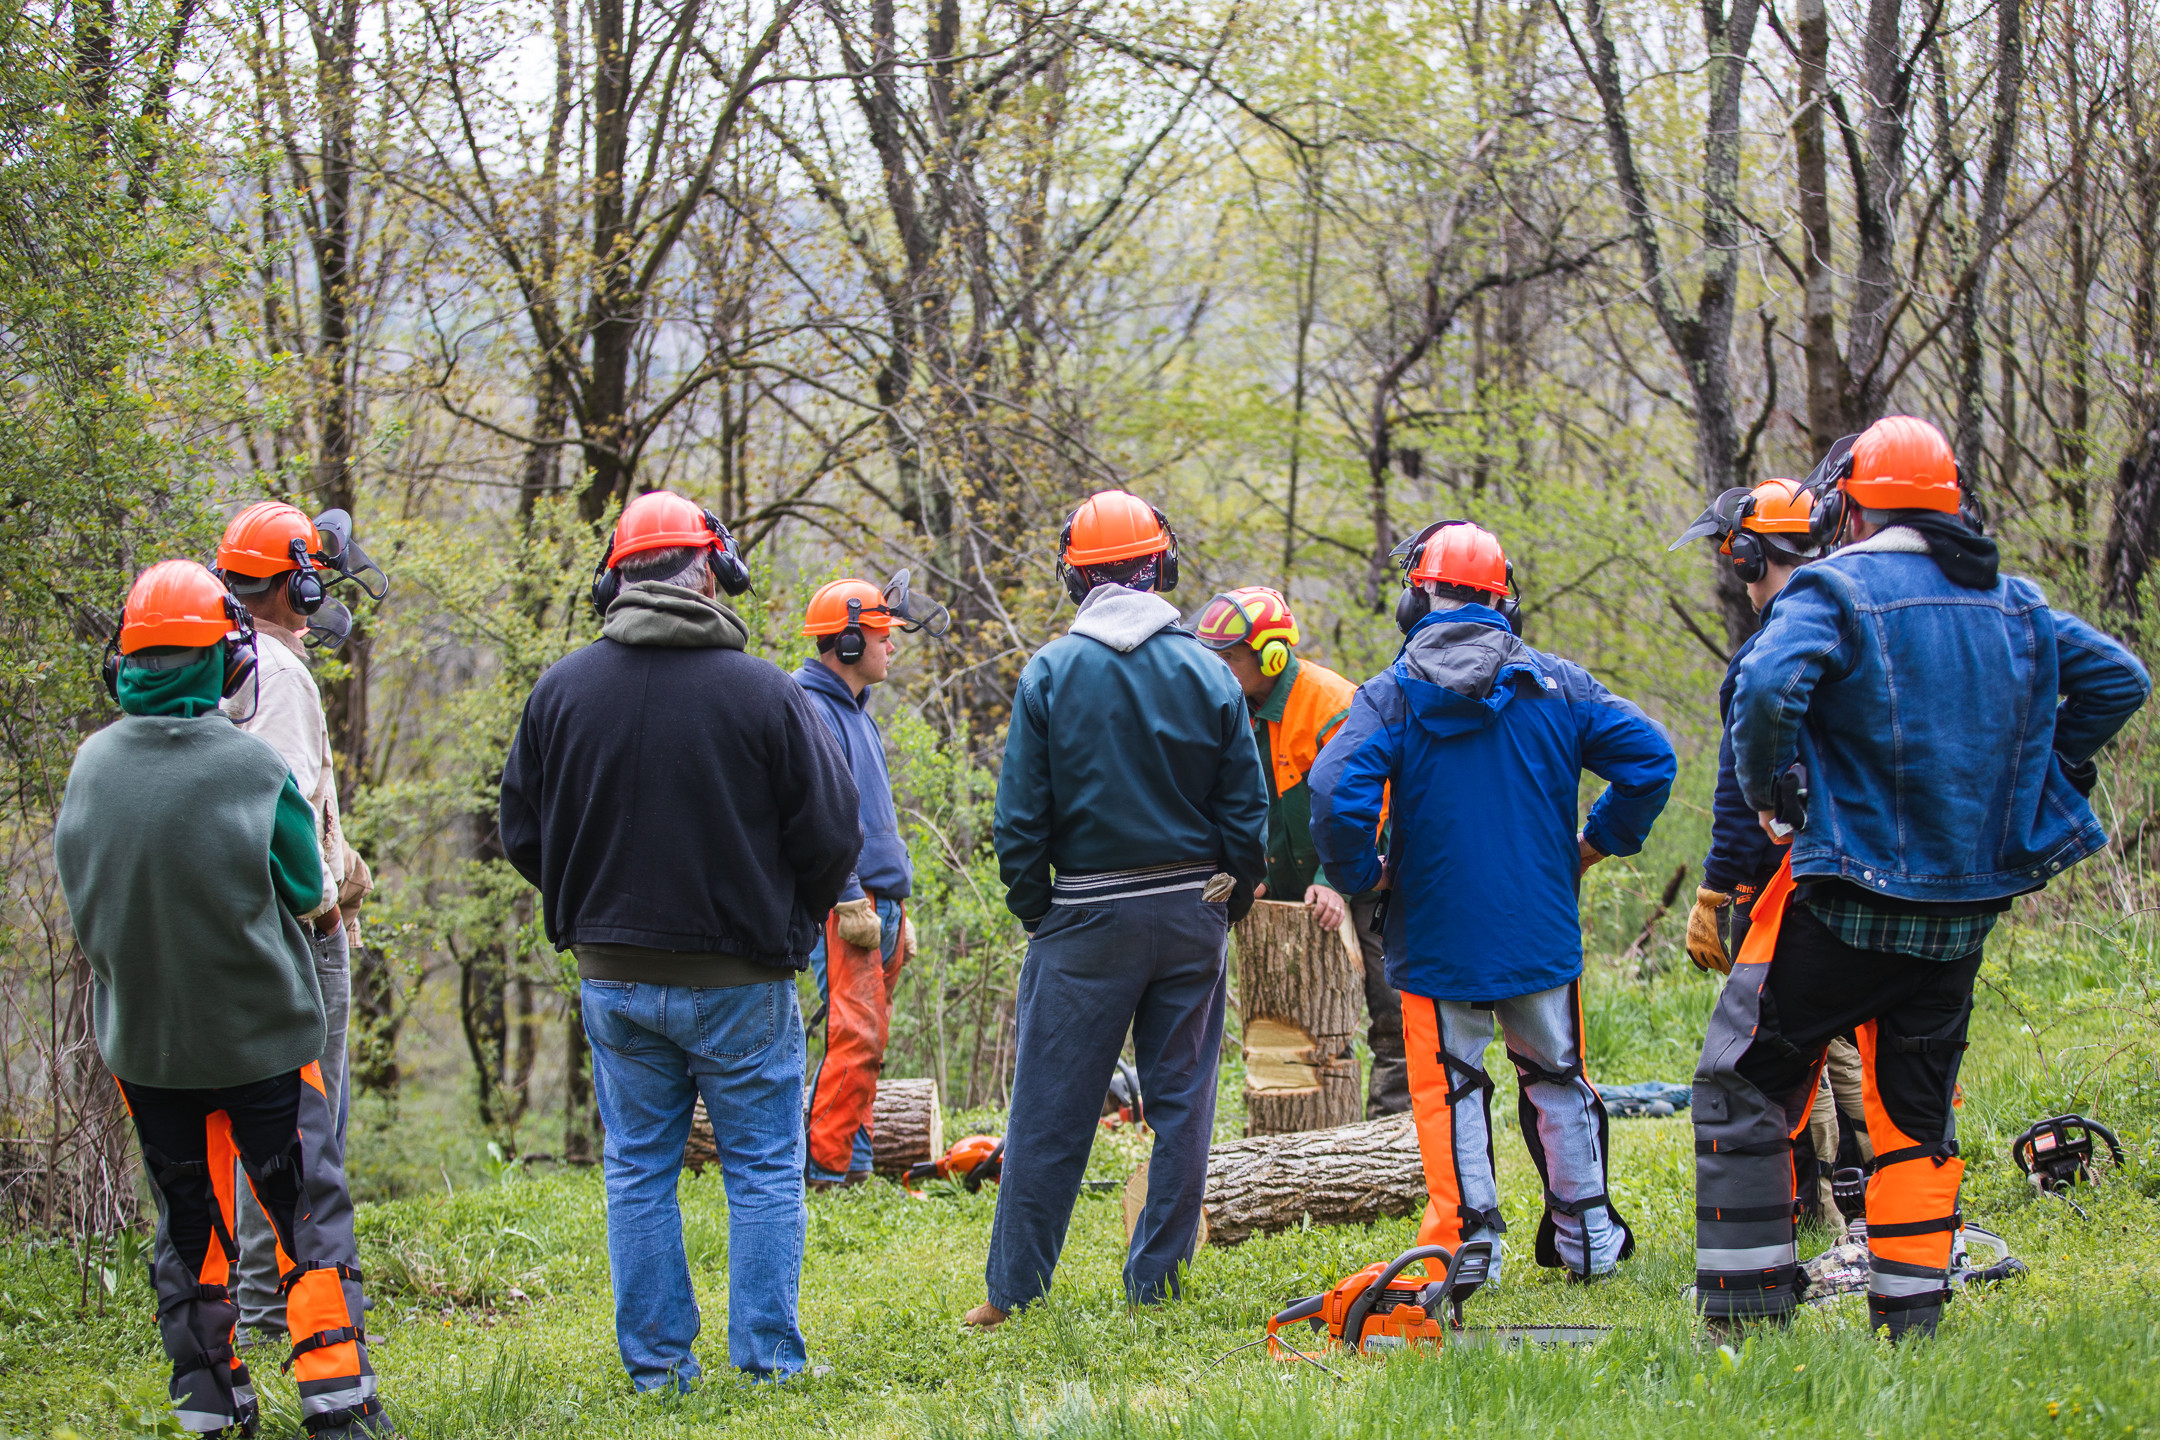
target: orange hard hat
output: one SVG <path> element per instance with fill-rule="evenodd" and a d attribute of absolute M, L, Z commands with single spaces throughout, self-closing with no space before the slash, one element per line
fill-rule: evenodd
<path fill-rule="evenodd" d="M 1471 522 L 1452 522 L 1429 528 L 1411 554 L 1405 581 L 1414 587 L 1426 581 L 1454 585 L 1499 596 L 1511 595 L 1510 567 L 1497 536 Z"/>
<path fill-rule="evenodd" d="M 272 576 L 310 564 L 317 569 L 327 568 L 315 556 L 320 547 L 316 524 L 297 508 L 284 502 L 264 501 L 248 506 L 237 514 L 228 525 L 216 550 L 216 568 L 233 575 L 259 578 Z"/>
<path fill-rule="evenodd" d="M 155 647 L 203 648 L 215 645 L 240 628 L 228 590 L 209 569 L 192 560 L 172 559 L 150 566 L 134 583 L 125 602 L 117 649 L 124 655 Z"/>
<path fill-rule="evenodd" d="M 1859 508 L 1875 510 L 1915 509 L 1954 513 L 1959 509 L 1960 491 L 1958 468 L 1950 445 L 1936 425 L 1915 417 L 1899 415 L 1882 418 L 1865 430 L 1851 446 L 1849 471 L 1839 485 Z"/>
<path fill-rule="evenodd" d="M 720 538 L 705 510 L 689 499 L 669 491 L 655 491 L 636 497 L 625 506 L 615 526 L 607 562 L 618 567 L 634 555 L 673 548 L 700 548 L 718 546 Z"/>
<path fill-rule="evenodd" d="M 1095 494 L 1076 510 L 1065 527 L 1060 558 L 1069 566 L 1103 565 L 1169 551 L 1174 541 L 1164 515 L 1153 506 L 1128 492 L 1113 490 Z"/>
<path fill-rule="evenodd" d="M 894 620 L 887 608 L 885 594 L 879 587 L 860 579 L 849 578 L 830 582 L 815 592 L 806 609 L 802 633 L 807 636 L 839 635 L 853 624 L 882 631 L 890 629 Z M 849 600 L 857 601 L 857 614 L 852 618 L 849 613 Z"/>
<path fill-rule="evenodd" d="M 1204 609 L 1196 627 L 1197 636 L 1210 650 L 1223 651 L 1242 643 L 1251 647 L 1260 658 L 1262 674 L 1277 675 L 1287 668 L 1290 650 L 1300 642 L 1300 631 L 1285 596 L 1272 588 L 1250 585 L 1216 595 Z"/>
<path fill-rule="evenodd" d="M 1761 534 L 1807 534 L 1812 523 L 1813 497 L 1798 481 L 1787 478 L 1774 478 L 1761 482 L 1748 493 L 1748 503 L 1742 506 L 1739 528 Z"/>

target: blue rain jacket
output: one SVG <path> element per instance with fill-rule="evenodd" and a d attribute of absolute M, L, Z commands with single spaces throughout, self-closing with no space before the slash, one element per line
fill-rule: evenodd
<path fill-rule="evenodd" d="M 881 732 L 867 708 L 872 687 L 866 686 L 860 698 L 852 694 L 846 682 L 814 658 L 795 671 L 795 680 L 811 697 L 839 742 L 858 790 L 862 848 L 840 899 L 860 899 L 866 891 L 880 899 L 908 899 L 912 892 L 912 860 L 900 834 Z"/>
<path fill-rule="evenodd" d="M 1383 933 L 1388 981 L 1399 990 L 1435 999 L 1478 1002 L 1509 998 L 1563 985 L 1582 973 L 1582 945 L 1578 905 L 1578 797 L 1584 769 L 1609 781 L 1583 829 L 1590 842 L 1609 855 L 1636 854 L 1666 803 L 1677 765 L 1664 731 L 1632 704 L 1611 695 L 1578 664 L 1537 652 L 1512 634 L 1496 611 L 1470 604 L 1420 620 L 1392 667 L 1360 687 L 1345 723 L 1311 770 L 1314 840 L 1332 885 L 1347 895 L 1374 888 L 1383 876 L 1374 841 L 1384 787 L 1392 787 L 1390 852 L 1384 865 L 1395 889 Z"/>

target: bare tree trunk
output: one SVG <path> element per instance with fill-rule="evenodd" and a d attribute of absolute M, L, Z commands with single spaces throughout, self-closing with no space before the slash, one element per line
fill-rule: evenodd
<path fill-rule="evenodd" d="M 2126 212 L 2137 249 L 2132 275 L 2131 343 L 2136 369 L 2130 404 L 2134 430 L 2117 474 L 2113 514 L 2103 562 L 2103 600 L 2110 609 L 2134 618 L 2141 616 L 2141 589 L 2160 547 L 2160 393 L 2156 393 L 2154 370 L 2160 345 L 2160 187 L 2160 148 L 2149 128 L 2154 118 L 2149 90 L 2153 60 L 2137 62 L 2138 42 L 2143 35 L 2136 0 L 2123 0 L 2124 133 L 2128 139 Z"/>
<path fill-rule="evenodd" d="M 1235 930 L 1246 1077 L 1247 1134 L 1254 1135 L 1329 1128 L 1356 1120 L 1362 1112 L 1358 1067 L 1351 1045 L 1362 1018 L 1363 961 L 1353 940 L 1321 926 L 1303 904 L 1264 900 L 1256 902 Z"/>
<path fill-rule="evenodd" d="M 1957 428 L 1955 444 L 1964 493 L 1970 498 L 1982 477 L 1984 353 L 1980 324 L 1992 251 L 2000 240 L 2008 178 L 2017 150 L 2019 111 L 2025 68 L 2021 0 L 1996 0 L 1996 71 L 1990 140 L 1983 178 L 1969 274 L 1955 302 L 1954 339 L 1957 361 Z"/>
<path fill-rule="evenodd" d="M 1819 460 L 1844 430 L 1844 400 L 1849 379 L 1837 336 L 1833 225 L 1830 206 L 1826 128 L 1829 28 L 1825 0 L 1800 0 L 1796 10 L 1802 101 L 1794 126 L 1799 215 L 1804 246 L 1804 346 L 1807 380 L 1807 415 L 1812 459 Z"/>

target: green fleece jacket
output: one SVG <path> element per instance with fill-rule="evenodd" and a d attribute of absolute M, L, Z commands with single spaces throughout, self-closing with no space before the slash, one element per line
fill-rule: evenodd
<path fill-rule="evenodd" d="M 75 929 L 93 974 L 92 1017 L 101 1055 L 111 1072 L 130 1083 L 165 1088 L 222 1088 L 270 1078 L 320 1058 L 326 1027 L 309 936 L 297 917 L 321 904 L 321 865 L 311 812 L 275 749 L 237 728 L 215 708 L 223 660 L 214 646 L 200 663 L 168 671 L 121 670 L 120 697 L 126 717 L 85 740 L 72 767 L 55 834 L 55 856 Z"/>

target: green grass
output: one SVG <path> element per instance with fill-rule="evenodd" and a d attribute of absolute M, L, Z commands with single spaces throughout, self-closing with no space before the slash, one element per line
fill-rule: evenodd
<path fill-rule="evenodd" d="M 378 1300 L 376 1358 L 395 1417 L 412 1437 L 711 1436 L 753 1425 L 762 1440 L 800 1436 L 1283 1437 L 1494 1435 L 2121 1435 L 2160 1431 L 2160 1176 L 2152 1162 L 2160 1099 L 2146 959 L 2107 936 L 2056 928 L 2033 915 L 2000 937 L 1965 1072 L 1966 1213 L 2006 1234 L 2033 1274 L 1995 1293 L 1959 1299 L 1935 1341 L 1895 1348 L 1866 1334 L 1861 1302 L 1849 1298 L 1731 1351 L 1700 1339 L 1679 1299 L 1691 1268 L 1692 1148 L 1687 1119 L 1614 1123 L 1614 1189 L 1642 1241 L 1617 1280 L 1583 1291 L 1511 1256 L 1505 1281 L 1472 1301 L 1472 1320 L 1597 1322 L 1619 1328 L 1592 1350 L 1518 1353 L 1464 1350 L 1372 1360 L 1327 1357 L 1342 1380 L 1247 1349 L 1271 1309 L 1411 1243 L 1413 1222 L 1293 1231 L 1198 1257 L 1184 1302 L 1133 1314 L 1120 1299 L 1123 1231 L 1115 1195 L 1082 1196 L 1053 1297 L 992 1336 L 962 1334 L 958 1316 L 979 1300 L 994 1193 L 910 1199 L 886 1184 L 812 1197 L 802 1316 L 814 1364 L 830 1372 L 774 1389 L 725 1373 L 725 1203 L 717 1174 L 684 1180 L 685 1236 L 707 1321 L 700 1354 L 716 1376 L 682 1401 L 633 1397 L 615 1357 L 599 1176 L 543 1170 L 362 1207 L 363 1262 Z M 79 1313 L 80 1274 L 67 1248 L 18 1243 L 0 1252 L 0 1436 L 155 1434 L 163 1387 L 148 1294 L 138 1272 L 119 1275 L 102 1313 Z M 1685 1078 L 1715 985 L 1685 969 L 1642 985 L 1594 972 L 1586 1007 L 1600 1079 Z M 2007 1138 L 2037 1115 L 2080 1106 L 2113 1123 L 2133 1153 L 2129 1172 L 2085 1198 L 2090 1219 L 2034 1195 L 2004 1158 Z M 1500 1145 L 1504 1202 L 1526 1241 L 1538 1189 L 1518 1138 L 1507 1128 Z M 1091 1173 L 1121 1178 L 1146 1142 L 1123 1133 L 1099 1142 Z M 269 1378 L 267 1435 L 299 1434 L 290 1385 Z M 1514 1114 L 1504 1073 L 1495 1117 Z"/>

